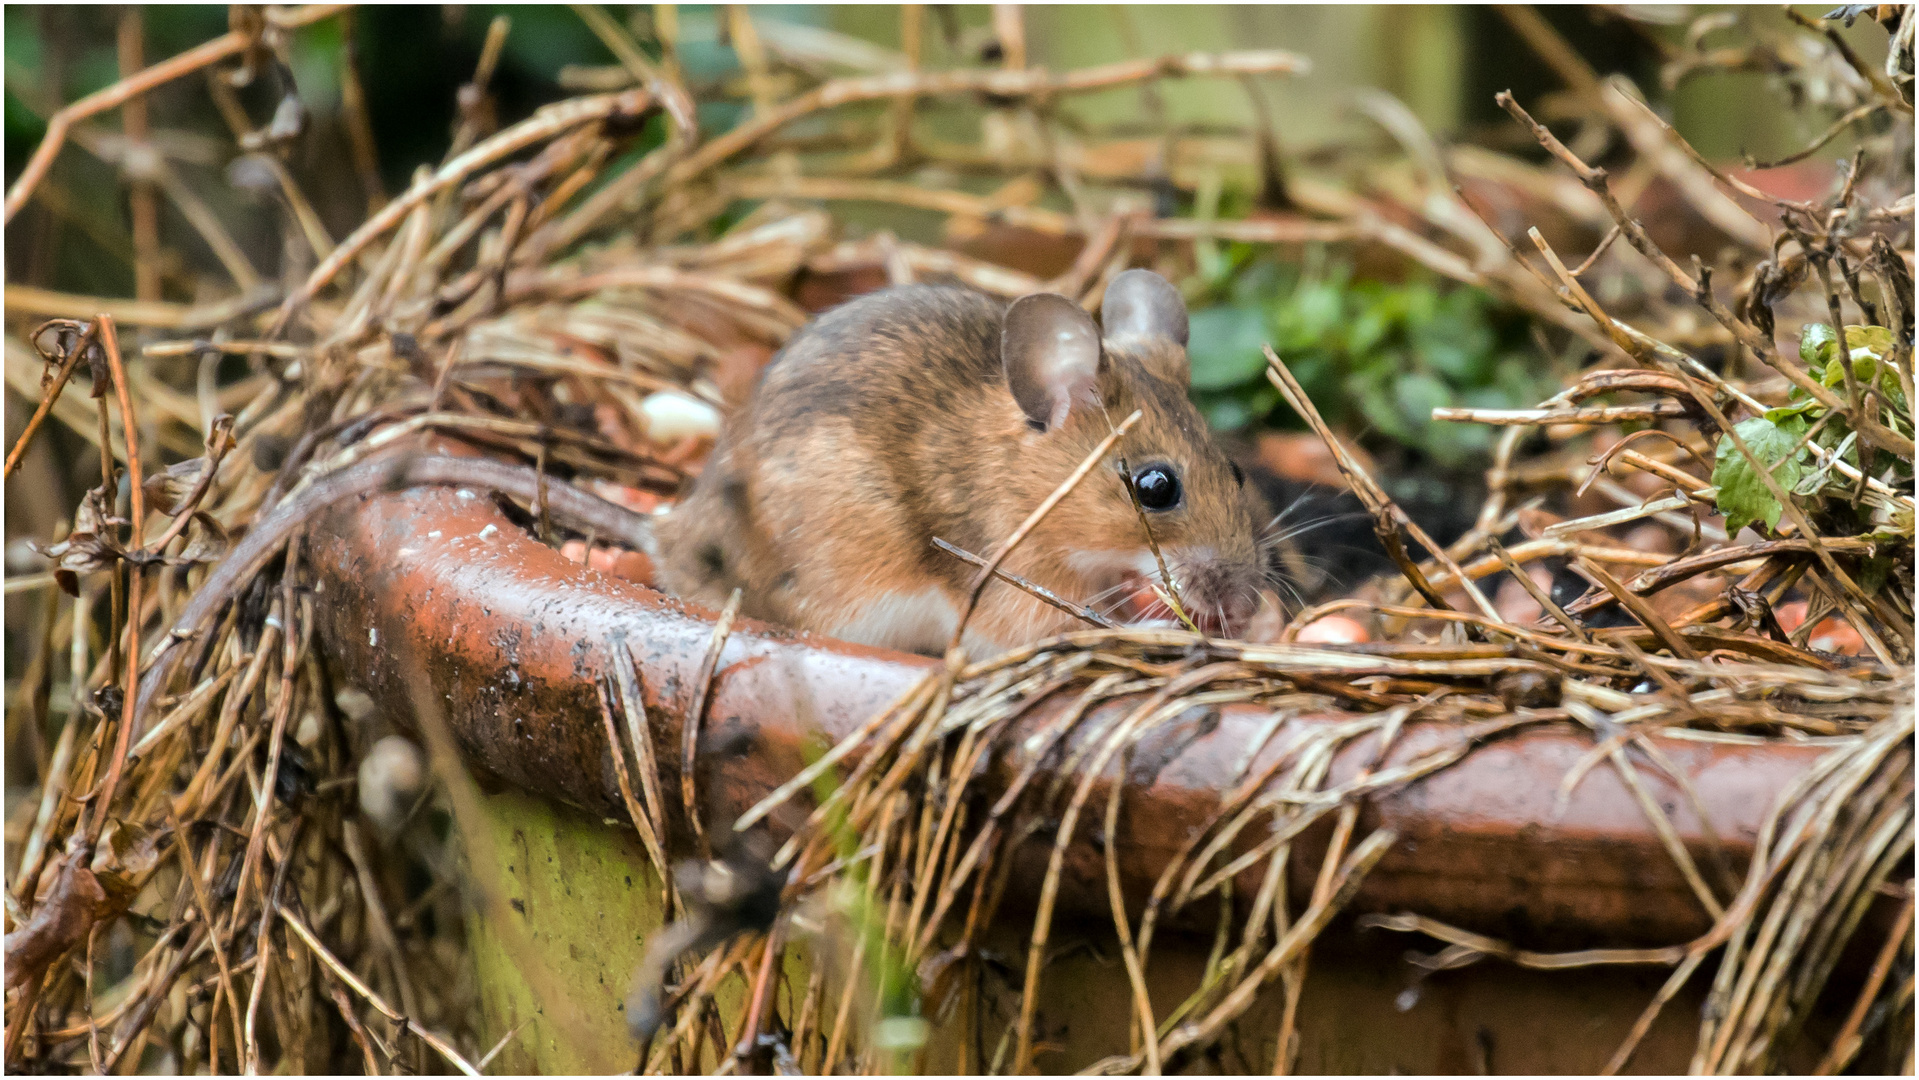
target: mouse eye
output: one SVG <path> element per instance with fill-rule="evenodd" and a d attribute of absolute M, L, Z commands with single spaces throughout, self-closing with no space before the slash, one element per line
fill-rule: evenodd
<path fill-rule="evenodd" d="M 1231 469 L 1233 475 L 1237 486 L 1244 487 L 1246 481 L 1246 477 L 1241 467 L 1235 462 L 1229 462 Z"/>
<path fill-rule="evenodd" d="M 1133 474 L 1132 481 L 1141 504 L 1148 510 L 1159 511 L 1171 510 L 1180 503 L 1182 495 L 1181 486 L 1177 475 L 1171 466 L 1163 464 L 1153 464 L 1142 467 Z"/>

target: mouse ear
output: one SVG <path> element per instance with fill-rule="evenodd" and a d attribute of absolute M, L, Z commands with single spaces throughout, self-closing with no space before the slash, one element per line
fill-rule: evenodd
<path fill-rule="evenodd" d="M 1002 362 L 1009 389 L 1031 424 L 1043 431 L 1063 424 L 1074 407 L 1097 402 L 1097 382 L 1102 364 L 1100 335 L 1090 315 L 1071 300 L 1056 294 L 1033 294 L 1021 298 L 1008 307 L 1003 326 L 1001 345 Z"/>
<path fill-rule="evenodd" d="M 1101 307 L 1101 317 L 1106 337 L 1113 338 L 1134 335 L 1162 338 L 1184 347 L 1188 341 L 1188 316 L 1184 301 L 1176 287 L 1155 272 L 1143 269 L 1131 269 L 1118 274 L 1107 287 Z"/>

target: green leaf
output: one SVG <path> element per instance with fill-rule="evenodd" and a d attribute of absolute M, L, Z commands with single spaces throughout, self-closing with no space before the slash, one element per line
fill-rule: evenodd
<path fill-rule="evenodd" d="M 1824 412 L 1824 406 L 1818 402 L 1809 398 L 1792 405 L 1768 410 L 1763 414 L 1767 420 L 1777 424 L 1784 422 L 1787 418 L 1806 418 L 1806 414 L 1814 410 Z"/>
<path fill-rule="evenodd" d="M 1485 379 L 1494 356 L 1496 344 L 1492 330 L 1476 318 L 1477 312 L 1470 308 L 1462 312 L 1446 312 L 1454 317 L 1433 320 L 1417 325 L 1409 335 L 1414 353 L 1454 384 L 1478 383 Z"/>
<path fill-rule="evenodd" d="M 1433 408 L 1446 407 L 1453 404 L 1453 395 L 1446 383 L 1431 374 L 1413 373 L 1398 377 L 1393 384 L 1393 395 L 1397 406 L 1408 427 L 1413 431 L 1427 437 L 1420 440 L 1421 444 L 1435 449 L 1433 436 L 1435 427 L 1431 417 Z M 1448 424 L 1443 426 L 1451 427 L 1459 425 Z"/>
<path fill-rule="evenodd" d="M 1188 354 L 1192 372 L 1191 386 L 1197 390 L 1215 390 L 1238 386 L 1257 379 L 1266 367 L 1263 346 L 1269 337 L 1264 311 L 1253 306 L 1221 306 L 1194 312 L 1190 318 Z"/>
<path fill-rule="evenodd" d="M 1801 360 L 1812 367 L 1816 376 L 1821 376 L 1833 352 L 1834 335 L 1830 326 L 1822 323 L 1809 323 L 1802 330 L 1799 349 Z"/>
<path fill-rule="evenodd" d="M 1417 445 L 1416 432 L 1406 421 L 1393 395 L 1393 373 L 1382 369 L 1356 373 L 1352 381 L 1352 389 L 1362 415 L 1375 427 L 1397 441 L 1410 445 Z"/>
<path fill-rule="evenodd" d="M 1727 535 L 1734 536 L 1754 520 L 1763 521 L 1769 530 L 1776 528 L 1784 509 L 1729 436 L 1722 436 L 1718 444 L 1712 482 L 1718 488 L 1717 505 L 1726 518 Z M 1811 456 L 1805 449 L 1792 453 L 1808 426 L 1802 417 L 1792 416 L 1778 423 L 1760 416 L 1738 423 L 1735 430 L 1757 459 L 1766 464 L 1782 490 L 1790 491 L 1804 475 Z"/>
<path fill-rule="evenodd" d="M 1346 311 L 1343 283 L 1316 282 L 1303 284 L 1279 307 L 1273 322 L 1277 346 L 1293 350 L 1309 347 L 1334 345 L 1343 335 Z"/>
<path fill-rule="evenodd" d="M 1846 326 L 1846 334 L 1853 377 L 1863 386 L 1875 386 L 1896 415 L 1907 412 L 1907 403 L 1897 372 L 1885 359 L 1895 346 L 1892 332 L 1879 326 Z M 1816 351 L 1821 362 L 1814 367 L 1814 373 L 1825 386 L 1835 388 L 1843 386 L 1846 379 L 1846 364 L 1837 363 L 1830 330 L 1817 323 L 1824 334 L 1814 335 L 1810 326 L 1805 337 L 1818 337 L 1821 342 Z M 1802 337 L 1802 356 L 1805 350 Z"/>
<path fill-rule="evenodd" d="M 1862 349 L 1875 359 L 1883 359 L 1893 351 L 1895 341 L 1894 336 L 1889 329 L 1878 326 L 1864 326 L 1850 325 L 1845 328 L 1848 347 L 1853 351 L 1855 360 Z"/>
<path fill-rule="evenodd" d="M 1877 594 L 1887 581 L 1894 564 L 1892 556 L 1881 553 L 1861 560 L 1856 570 L 1857 580 L 1863 592 L 1869 596 Z"/>
<path fill-rule="evenodd" d="M 1236 431 L 1258 421 L 1273 411 L 1281 396 L 1269 383 L 1225 392 L 1204 393 L 1198 396 L 1198 403 L 1210 426 L 1217 431 Z"/>

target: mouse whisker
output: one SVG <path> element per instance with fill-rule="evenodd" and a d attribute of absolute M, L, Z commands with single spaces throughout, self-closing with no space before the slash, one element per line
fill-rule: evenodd
<path fill-rule="evenodd" d="M 1263 544 L 1276 544 L 1288 541 L 1333 524 L 1367 516 L 1361 513 L 1330 515 L 1301 522 L 1286 529 L 1275 529 L 1276 521 L 1263 531 L 1259 541 Z"/>

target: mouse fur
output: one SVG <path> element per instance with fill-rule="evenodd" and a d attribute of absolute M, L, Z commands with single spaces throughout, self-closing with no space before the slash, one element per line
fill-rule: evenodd
<path fill-rule="evenodd" d="M 1157 570 L 1116 458 L 1136 472 L 1151 462 L 1172 466 L 1180 482 L 1181 502 L 1147 516 L 1185 602 L 1208 632 L 1229 632 L 1250 617 L 1267 573 L 1255 532 L 1260 504 L 1187 397 L 1186 310 L 1169 284 L 1147 271 L 1128 271 L 1107 289 L 1104 338 L 1087 315 L 1062 297 L 1029 296 L 1012 305 L 960 286 L 906 285 L 866 295 L 833 309 L 802 330 L 765 368 L 750 403 L 730 416 L 706 468 L 658 529 L 659 581 L 668 592 L 716 608 L 738 587 L 746 616 L 872 645 L 938 655 L 947 647 L 977 568 L 935 548 L 934 536 L 985 557 L 1135 408 L 1144 416 L 1113 451 L 1001 565 L 1073 601 L 1104 607 Z M 987 655 L 1085 625 L 1002 582 L 991 582 L 983 594 L 962 642 L 973 655 Z"/>

